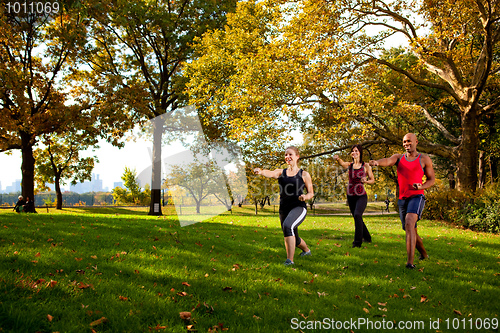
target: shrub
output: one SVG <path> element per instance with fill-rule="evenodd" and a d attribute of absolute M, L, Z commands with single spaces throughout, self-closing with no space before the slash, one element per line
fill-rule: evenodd
<path fill-rule="evenodd" d="M 483 203 L 473 204 L 469 205 L 465 211 L 463 217 L 462 222 L 463 226 L 471 229 L 472 230 L 496 233 L 500 232 L 500 216 L 498 213 L 500 210 L 500 202 L 495 202 L 488 205 L 484 205 Z"/>
<path fill-rule="evenodd" d="M 495 183 L 475 192 L 460 192 L 456 190 L 433 192 L 426 195 L 426 206 L 423 217 L 428 219 L 443 220 L 461 225 L 467 228 L 478 231 L 484 231 L 496 233 L 500 231 L 500 217 L 497 215 L 500 210 L 500 184 Z"/>
<path fill-rule="evenodd" d="M 445 220 L 451 222 L 455 222 L 461 218 L 463 210 L 474 201 L 474 194 L 467 192 L 462 192 L 455 190 L 447 191 L 434 192 L 426 195 L 426 203 L 423 218 L 438 220 Z"/>

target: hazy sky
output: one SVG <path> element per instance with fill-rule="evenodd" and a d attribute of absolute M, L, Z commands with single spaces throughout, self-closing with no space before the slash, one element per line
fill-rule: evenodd
<path fill-rule="evenodd" d="M 138 140 L 135 142 L 127 142 L 124 148 L 120 149 L 104 142 L 100 144 L 100 149 L 96 151 L 99 161 L 96 165 L 93 172 L 98 175 L 103 182 L 103 188 L 107 187 L 111 191 L 114 182 L 120 182 L 125 167 L 135 168 L 138 174 L 151 164 L 151 160 L 149 151 L 153 144 L 143 140 Z M 21 155 L 20 150 L 13 150 L 10 156 L 5 153 L 0 153 L 0 164 L 1 166 L 0 179 L 2 191 L 18 179 L 22 179 L 21 170 Z M 164 150 L 164 157 L 174 154 L 184 149 L 179 145 L 174 145 Z M 63 185 L 62 188 L 69 189 L 69 185 Z"/>

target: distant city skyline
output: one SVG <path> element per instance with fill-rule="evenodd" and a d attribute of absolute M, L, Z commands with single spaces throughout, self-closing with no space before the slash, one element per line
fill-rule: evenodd
<path fill-rule="evenodd" d="M 90 181 L 86 180 L 85 182 L 74 185 L 67 185 L 61 186 L 62 192 L 68 191 L 77 193 L 81 194 L 91 192 L 110 192 L 113 188 L 117 187 L 123 187 L 123 182 L 114 182 L 112 188 L 107 187 L 103 187 L 103 179 L 100 179 L 100 175 L 93 173 Z M 21 179 L 17 179 L 10 185 L 3 187 L 0 181 L 0 193 L 6 193 L 4 194 L 21 192 Z M 55 184 L 47 184 L 47 186 L 51 191 L 55 191 Z"/>

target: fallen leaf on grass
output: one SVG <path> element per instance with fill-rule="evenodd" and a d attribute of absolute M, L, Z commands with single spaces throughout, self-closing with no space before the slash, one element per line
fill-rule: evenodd
<path fill-rule="evenodd" d="M 179 314 L 181 319 L 188 321 L 192 320 L 191 319 L 191 312 L 180 312 Z"/>
<path fill-rule="evenodd" d="M 206 312 L 208 313 L 212 313 L 214 312 L 214 308 L 205 302 L 203 304 L 206 308 L 207 309 Z"/>
<path fill-rule="evenodd" d="M 367 313 L 369 313 L 369 310 L 365 308 L 363 308 L 363 312 L 364 311 Z"/>
<path fill-rule="evenodd" d="M 225 331 L 229 330 L 228 328 L 224 328 L 222 323 L 218 323 L 218 325 L 214 325 L 213 327 L 208 329 L 208 333 L 215 333 L 221 331 Z"/>
<path fill-rule="evenodd" d="M 88 284 L 81 282 L 80 283 L 78 286 L 79 289 L 83 289 L 92 288 L 93 286 L 92 284 Z"/>
<path fill-rule="evenodd" d="M 182 285 L 189 287 L 192 286 L 187 282 L 182 282 Z"/>
<path fill-rule="evenodd" d="M 420 302 L 422 303 L 427 301 L 427 297 L 423 295 L 421 295 L 421 299 Z"/>
<path fill-rule="evenodd" d="M 462 316 L 462 313 L 458 310 L 453 310 L 454 312 L 455 313 L 461 316 Z"/>
<path fill-rule="evenodd" d="M 378 305 L 382 306 L 386 306 L 387 303 L 378 302 Z"/>
<path fill-rule="evenodd" d="M 367 301 L 364 302 L 371 308 L 373 306 Z"/>
<path fill-rule="evenodd" d="M 53 315 L 52 317 L 49 313 L 47 316 L 48 321 L 51 322 L 52 322 L 53 318 Z"/>
<path fill-rule="evenodd" d="M 33 288 L 37 288 L 38 286 L 39 285 L 45 282 L 47 280 L 43 279 L 39 279 L 34 283 Z"/>
<path fill-rule="evenodd" d="M 99 325 L 108 321 L 108 319 L 104 317 L 101 317 L 101 318 L 90 323 L 90 326 L 93 327 Z"/>
<path fill-rule="evenodd" d="M 128 299 L 128 298 L 123 296 L 119 296 L 119 299 L 123 301 L 127 301 Z"/>
<path fill-rule="evenodd" d="M 157 331 L 166 329 L 168 327 L 166 326 L 161 326 L 158 324 L 157 323 L 156 327 L 151 328 L 150 326 L 149 329 L 150 331 L 155 330 Z"/>

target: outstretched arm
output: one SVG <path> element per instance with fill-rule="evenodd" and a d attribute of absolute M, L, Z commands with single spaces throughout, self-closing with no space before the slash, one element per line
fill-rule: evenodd
<path fill-rule="evenodd" d="M 260 175 L 269 178 L 273 178 L 278 179 L 282 172 L 282 169 L 277 169 L 272 171 L 270 170 L 256 168 L 255 167 L 254 172 L 256 175 Z"/>
<path fill-rule="evenodd" d="M 348 162 L 343 161 L 338 155 L 334 155 L 333 158 L 345 169 L 349 168 L 350 163 Z"/>
<path fill-rule="evenodd" d="M 391 166 L 395 165 L 398 160 L 402 155 L 403 154 L 395 154 L 388 158 L 384 158 L 377 160 L 370 160 L 369 165 L 372 166 L 380 166 L 384 167 L 387 166 Z"/>

